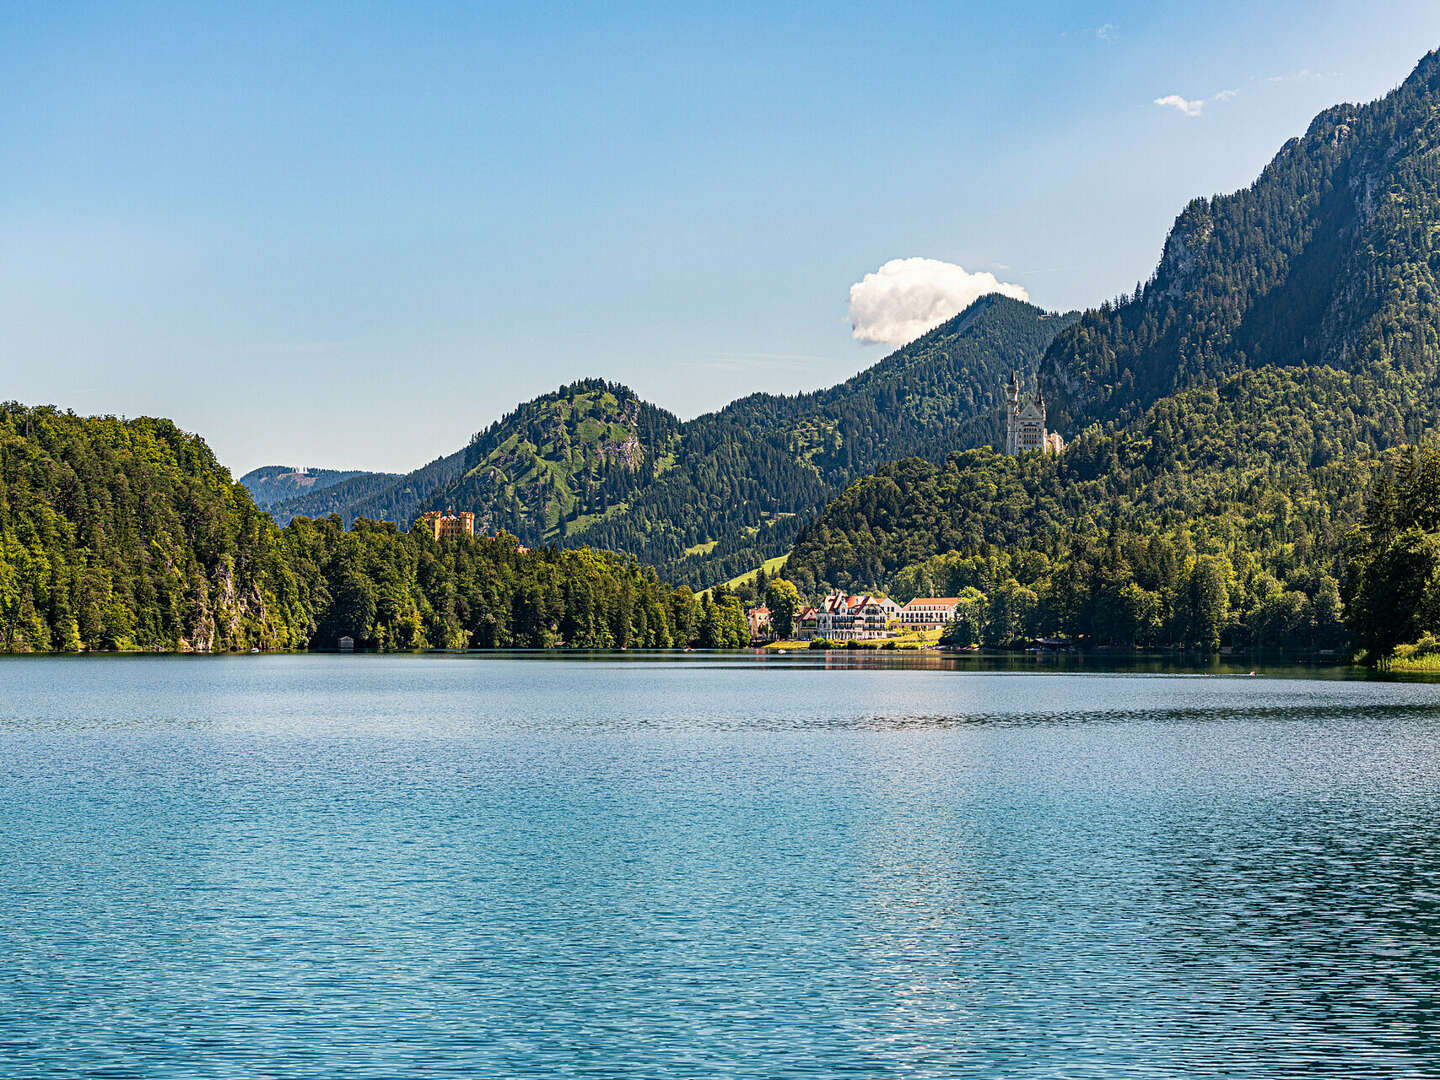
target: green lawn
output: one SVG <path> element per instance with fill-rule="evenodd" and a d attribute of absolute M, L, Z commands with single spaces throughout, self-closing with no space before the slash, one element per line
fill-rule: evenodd
<path fill-rule="evenodd" d="M 779 572 L 788 558 L 787 554 L 766 560 L 762 566 L 767 578 L 774 578 Z M 754 568 L 730 579 L 724 583 L 728 588 L 733 589 L 754 576 L 760 568 Z M 711 590 L 707 589 L 696 595 L 703 596 L 708 594 Z"/>

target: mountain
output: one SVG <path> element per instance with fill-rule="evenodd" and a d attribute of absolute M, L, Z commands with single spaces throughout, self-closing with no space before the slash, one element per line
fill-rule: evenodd
<path fill-rule="evenodd" d="M 698 585 L 733 577 L 788 549 L 801 522 L 853 478 L 888 460 L 909 455 L 940 458 L 950 450 L 982 444 L 996 437 L 1002 383 L 1012 370 L 1031 370 L 1054 335 L 1077 316 L 1049 314 L 1032 305 L 998 295 L 980 298 L 963 312 L 842 384 L 800 396 L 753 395 L 683 425 L 675 467 L 633 499 L 624 514 L 597 522 L 577 537 L 600 546 L 631 552 L 672 580 Z"/>
<path fill-rule="evenodd" d="M 584 380 L 526 403 L 476 436 L 465 451 L 463 475 L 423 500 L 419 509 L 476 508 L 478 525 L 490 530 L 502 528 L 536 542 L 559 540 L 615 513 L 623 513 L 627 500 L 674 466 L 680 422 L 673 414 L 642 401 L 628 388 L 599 380 Z"/>
<path fill-rule="evenodd" d="M 427 509 L 474 510 L 479 528 L 509 530 L 531 545 L 550 542 L 623 504 L 624 497 L 670 466 L 679 421 L 671 414 L 642 401 L 628 388 L 601 380 L 583 380 L 523 404 L 473 437 L 467 446 L 400 477 L 361 476 L 272 505 L 269 511 L 282 523 L 296 516 L 320 517 L 337 513 L 347 525 L 357 518 L 392 521 L 406 526 Z"/>
<path fill-rule="evenodd" d="M 512 535 L 440 540 L 423 530 L 401 531 L 392 523 L 361 522 L 348 531 L 335 519 L 298 518 L 282 529 L 255 506 L 245 487 L 233 481 L 202 440 L 161 419 L 92 418 L 11 403 L 0 405 L 0 653 L 60 651 L 210 651 L 334 647 L 342 635 L 370 648 L 549 646 L 611 647 L 736 646 L 749 641 L 745 614 L 735 597 L 701 603 L 689 590 L 671 588 L 626 557 L 599 551 L 524 550 Z"/>
<path fill-rule="evenodd" d="M 311 469 L 272 465 L 259 467 L 241 476 L 238 482 L 246 488 L 257 506 L 266 509 L 283 501 L 326 489 L 349 480 L 360 478 L 395 479 L 397 474 L 376 473 L 357 470 L 347 471 L 324 469 Z"/>
<path fill-rule="evenodd" d="M 891 458 L 913 455 L 939 459 L 953 449 L 983 444 L 998 437 L 1000 385 L 1012 370 L 1032 371 L 1052 338 L 1078 316 L 1050 314 L 1020 301 L 993 294 L 853 378 L 825 390 L 790 396 L 756 394 L 688 422 L 643 401 L 625 387 L 596 380 L 580 382 L 528 402 L 474 437 L 469 446 L 396 480 L 356 478 L 269 507 L 278 520 L 338 513 L 346 523 L 362 516 L 407 524 L 426 509 L 473 510 L 484 527 L 512 530 L 525 544 L 587 545 L 622 551 L 657 567 L 668 579 L 699 586 L 726 579 L 788 549 L 803 518 L 814 513 L 849 480 Z"/>
<path fill-rule="evenodd" d="M 267 511 L 282 526 L 297 516 L 317 518 L 338 514 L 346 526 L 359 518 L 408 524 L 418 516 L 421 503 L 435 491 L 457 481 L 464 472 L 464 449 L 437 459 L 407 475 L 360 474 L 322 489 L 294 496 L 268 506 Z"/>
<path fill-rule="evenodd" d="M 1429 428 L 1440 420 L 1437 401 L 1407 402 L 1407 380 L 1390 372 L 1350 373 L 1328 368 L 1269 368 L 1241 373 L 1161 399 L 1136 421 L 1117 429 L 1094 424 L 1074 439 L 1062 454 L 1003 455 L 988 448 L 952 455 L 942 464 L 913 459 L 892 463 L 854 482 L 801 532 L 786 567 L 786 576 L 812 593 L 832 586 L 857 590 L 890 583 L 903 568 L 938 552 L 1020 546 L 1052 553 L 1073 534 L 1176 525 L 1259 548 L 1278 536 L 1335 552 L 1359 510 L 1371 472 L 1387 450 L 1404 444 L 1411 424 Z"/>
<path fill-rule="evenodd" d="M 1133 419 L 1151 402 L 1167 394 L 1250 367 L 1324 365 L 1355 372 L 1382 367 L 1408 373 L 1417 393 L 1431 382 L 1440 341 L 1436 312 L 1440 211 L 1440 54 L 1431 52 L 1396 91 L 1367 105 L 1338 105 L 1319 114 L 1304 135 L 1287 142 L 1250 188 L 1232 194 L 1194 200 L 1178 215 L 1154 275 L 1132 296 L 1089 312 L 1051 344 L 1040 367 L 1055 423 L 1075 431 L 1089 422 Z"/>
<path fill-rule="evenodd" d="M 978 640 L 1060 633 L 1116 644 L 1330 645 L 1341 639 L 1338 605 L 1352 529 L 1362 517 L 1365 492 L 1402 451 L 1440 421 L 1440 65 L 1433 52 L 1395 92 L 1373 103 L 1328 108 L 1242 192 L 1192 202 L 1176 219 L 1154 276 L 1131 296 L 1087 312 L 1054 337 L 1039 366 L 1053 427 L 1075 437 L 1063 455 L 1008 458 L 984 450 L 955 455 L 943 463 L 900 461 L 856 481 L 799 535 L 785 572 L 803 588 L 891 586 L 898 595 L 976 588 L 989 603 Z"/>

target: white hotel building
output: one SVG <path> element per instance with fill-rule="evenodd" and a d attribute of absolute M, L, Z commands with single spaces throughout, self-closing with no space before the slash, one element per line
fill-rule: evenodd
<path fill-rule="evenodd" d="M 959 599 L 954 597 L 917 597 L 908 602 L 901 611 L 899 617 L 902 626 L 907 629 L 936 629 L 944 626 L 955 618 L 958 609 Z"/>

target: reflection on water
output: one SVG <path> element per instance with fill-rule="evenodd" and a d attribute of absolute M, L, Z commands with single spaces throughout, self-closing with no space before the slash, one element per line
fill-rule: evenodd
<path fill-rule="evenodd" d="M 985 672 L 923 658 L 834 655 L 784 658 L 364 657 L 22 659 L 0 664 L 0 1075 L 41 1076 L 1158 1076 L 1433 1075 L 1440 1073 L 1436 1020 L 1440 961 L 1440 684 L 1323 678 Z"/>

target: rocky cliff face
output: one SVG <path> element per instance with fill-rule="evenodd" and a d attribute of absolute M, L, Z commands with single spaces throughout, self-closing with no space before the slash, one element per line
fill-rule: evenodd
<path fill-rule="evenodd" d="M 1274 364 L 1339 366 L 1400 363 L 1433 376 L 1437 363 L 1434 328 L 1440 317 L 1431 250 L 1440 215 L 1434 152 L 1440 145 L 1440 61 L 1432 52 L 1398 90 L 1368 105 L 1338 105 L 1317 116 L 1303 137 L 1288 141 L 1252 186 L 1233 194 L 1193 201 L 1176 219 L 1152 279 L 1134 294 L 1087 313 L 1074 328 L 1057 336 L 1041 364 L 1041 376 L 1059 424 L 1075 428 L 1092 421 L 1129 419 L 1158 397 L 1247 368 Z"/>

